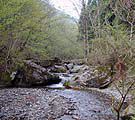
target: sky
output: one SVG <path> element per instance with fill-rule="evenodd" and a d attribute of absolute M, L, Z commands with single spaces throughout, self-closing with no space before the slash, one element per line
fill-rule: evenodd
<path fill-rule="evenodd" d="M 80 8 L 79 4 L 79 0 L 51 0 L 51 3 L 58 9 L 63 11 L 71 16 L 75 18 L 79 18 Z"/>

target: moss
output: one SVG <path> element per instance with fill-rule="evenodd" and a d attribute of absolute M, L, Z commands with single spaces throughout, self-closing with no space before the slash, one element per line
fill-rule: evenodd
<path fill-rule="evenodd" d="M 66 71 L 66 69 L 60 68 L 56 71 L 59 73 L 65 73 Z"/>
<path fill-rule="evenodd" d="M 108 71 L 108 67 L 104 66 L 100 66 L 96 68 L 100 73 L 103 72 L 107 72 Z"/>
<path fill-rule="evenodd" d="M 102 77 L 98 79 L 98 83 L 101 84 L 105 82 L 107 80 L 108 76 L 104 76 L 106 77 Z"/>
<path fill-rule="evenodd" d="M 11 79 L 10 74 L 6 72 L 1 72 L 0 75 L 0 84 L 1 84 L 5 85 L 10 83 Z"/>

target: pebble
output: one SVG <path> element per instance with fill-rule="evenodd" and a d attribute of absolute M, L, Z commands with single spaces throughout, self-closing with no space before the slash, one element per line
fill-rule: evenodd
<path fill-rule="evenodd" d="M 29 88 L 31 89 L 25 88 L 14 88 L 10 89 L 0 89 L 0 119 L 3 120 L 54 120 L 97 120 L 94 118 L 98 117 L 96 114 L 97 111 L 99 115 L 105 114 L 104 116 L 108 115 L 109 113 L 112 118 L 112 113 L 105 112 L 104 108 L 105 104 L 102 100 L 100 101 L 98 97 L 95 97 L 94 93 L 84 92 L 80 91 L 66 90 L 56 90 L 41 88 L 40 89 L 36 88 Z M 88 111 L 92 109 L 97 109 L 96 112 Z M 92 113 L 94 113 L 94 116 L 91 116 Z M 110 107 L 111 106 L 106 106 L 106 108 Z M 102 119 L 104 120 L 108 120 L 107 117 L 106 119 Z M 100 104 L 104 104 L 102 105 L 100 107 Z M 69 119 L 64 119 L 67 118 Z"/>
<path fill-rule="evenodd" d="M 0 118 L 4 117 L 4 114 L 2 113 L 0 113 Z"/>

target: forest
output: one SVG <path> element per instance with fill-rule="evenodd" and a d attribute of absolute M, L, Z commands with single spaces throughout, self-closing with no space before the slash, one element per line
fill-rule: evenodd
<path fill-rule="evenodd" d="M 135 120 L 135 0 L 69 0 L 74 8 L 74 11 L 78 14 L 79 18 L 74 17 L 65 12 L 64 10 L 56 8 L 52 1 L 53 0 L 0 0 L 0 119 L 3 120 L 110 120 Z M 63 2 L 66 4 L 66 0 L 59 0 L 59 4 Z"/>

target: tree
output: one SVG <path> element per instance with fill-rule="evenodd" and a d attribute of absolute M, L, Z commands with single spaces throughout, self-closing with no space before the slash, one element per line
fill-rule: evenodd
<path fill-rule="evenodd" d="M 42 24 L 44 20 L 44 23 L 48 21 L 49 23 L 50 19 L 51 18 L 48 17 L 53 15 L 52 8 L 50 8 L 49 4 L 40 2 L 42 1 L 34 0 L 24 0 L 20 1 L 16 0 L 4 1 L 6 0 L 1 0 L 0 3 L 0 40 L 1 38 L 0 45 L 0 52 L 1 50 L 0 57 L 0 68 L 2 68 L 2 71 L 10 73 L 13 70 L 11 69 L 15 69 L 17 63 L 21 60 L 27 58 L 26 53 L 28 53 L 29 46 L 32 46 L 32 44 L 35 40 L 39 39 L 39 37 L 43 31 L 46 24 L 45 23 L 43 27 Z M 48 34 L 41 37 L 47 39 Z"/>
<path fill-rule="evenodd" d="M 122 116 L 121 112 L 122 110 L 123 105 L 124 107 L 124 103 L 125 103 L 128 96 L 133 90 L 135 86 L 135 82 L 134 77 L 130 76 L 129 75 L 129 70 L 126 70 L 126 66 L 122 57 L 121 55 L 118 59 L 118 61 L 116 63 L 116 74 L 113 79 L 115 81 L 117 81 L 115 82 L 113 82 L 116 89 L 120 94 L 120 100 L 116 102 L 113 98 L 113 108 L 117 114 L 117 120 L 120 120 L 121 115 Z M 128 107 L 125 109 L 128 109 L 129 105 Z M 127 110 L 126 110 L 127 112 L 129 111 Z M 120 87 L 118 86 L 121 85 Z M 116 82 L 117 82 L 117 85 L 116 83 Z M 127 114 L 126 112 L 125 114 Z M 118 83 L 119 82 L 119 85 Z"/>
<path fill-rule="evenodd" d="M 90 49 L 91 47 L 90 45 L 92 41 L 92 39 L 97 38 L 103 37 L 102 36 L 101 32 L 103 27 L 104 26 L 106 21 L 106 17 L 109 11 L 108 7 L 109 1 L 105 1 L 101 0 L 101 1 L 94 0 L 90 0 L 86 1 L 82 0 L 82 6 L 80 18 L 79 22 L 80 26 L 79 24 L 80 39 L 83 39 L 84 43 L 85 58 L 88 58 Z"/>
<path fill-rule="evenodd" d="M 73 56 L 78 57 L 80 57 L 82 53 L 82 49 L 80 43 L 76 42 L 77 38 L 77 28 L 71 17 L 67 15 L 53 7 L 49 1 L 33 0 L 20 0 L 22 1 L 14 0 L 10 0 L 4 1 L 6 0 L 1 0 L 0 3 L 0 40 L 1 38 L 0 45 L 0 69 L 2 75 L 0 76 L 5 76 L 5 73 L 9 75 L 17 66 L 21 64 L 24 59 L 30 59 L 41 60 L 56 56 L 62 58 L 73 58 Z"/>
<path fill-rule="evenodd" d="M 135 7 L 134 0 L 116 0 L 114 3 L 113 0 L 110 4 L 113 11 L 116 16 L 118 16 L 118 17 L 121 21 L 123 23 L 128 26 L 126 27 L 129 28 L 128 25 L 130 26 L 129 33 L 129 40 L 131 41 L 133 39 L 133 35 L 135 27 L 134 28 L 135 22 L 135 10 L 134 12 Z"/>

